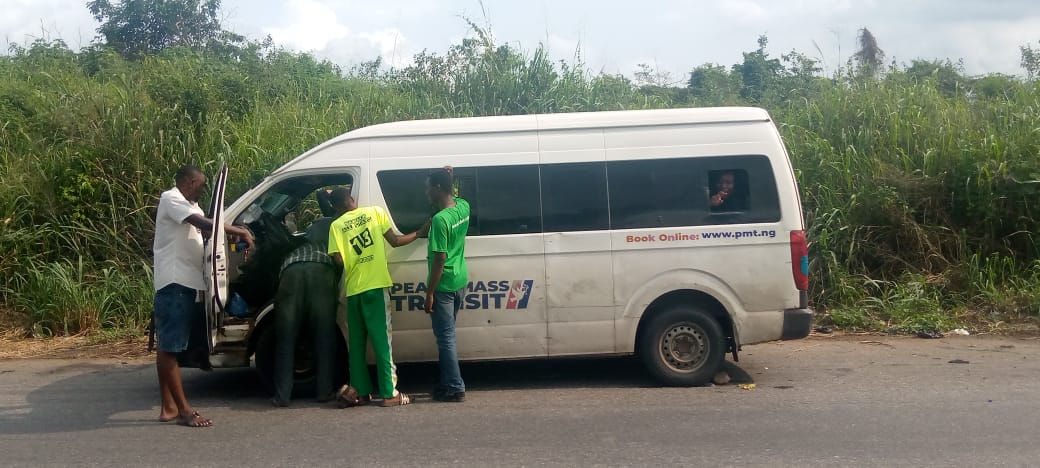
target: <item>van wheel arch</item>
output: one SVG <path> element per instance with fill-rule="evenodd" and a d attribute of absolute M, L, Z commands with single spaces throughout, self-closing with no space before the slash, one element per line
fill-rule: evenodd
<path fill-rule="evenodd" d="M 645 310 L 639 321 L 635 338 L 634 349 L 638 349 L 639 344 L 651 320 L 655 315 L 678 306 L 695 306 L 708 314 L 715 319 L 721 328 L 726 340 L 726 352 L 731 353 L 735 362 L 739 362 L 738 352 L 740 348 L 732 317 L 720 301 L 714 297 L 702 291 L 687 289 L 672 291 L 661 296 L 650 303 Z"/>

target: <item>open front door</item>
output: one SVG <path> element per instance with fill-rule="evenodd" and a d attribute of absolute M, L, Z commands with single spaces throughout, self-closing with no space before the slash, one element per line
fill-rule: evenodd
<path fill-rule="evenodd" d="M 209 349 L 211 353 L 216 343 L 217 331 L 223 325 L 225 303 L 227 299 L 228 282 L 227 261 L 227 251 L 224 214 L 224 198 L 228 168 L 225 162 L 214 179 L 212 199 L 209 214 L 213 222 L 213 232 L 205 247 L 204 269 L 208 283 L 206 292 L 205 305 Z"/>

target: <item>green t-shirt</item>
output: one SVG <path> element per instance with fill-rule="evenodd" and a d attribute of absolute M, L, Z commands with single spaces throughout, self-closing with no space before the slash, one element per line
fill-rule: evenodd
<path fill-rule="evenodd" d="M 432 269 L 435 252 L 445 252 L 447 257 L 441 279 L 436 291 L 447 292 L 452 292 L 460 290 L 468 284 L 468 273 L 464 258 L 465 252 L 465 238 L 469 228 L 470 206 L 466 200 L 455 197 L 455 207 L 446 208 L 435 214 L 432 219 L 429 237 L 428 264 Z"/>
<path fill-rule="evenodd" d="M 333 222 L 330 229 L 328 254 L 340 253 L 343 259 L 346 279 L 345 286 L 346 295 L 351 296 L 373 289 L 391 287 L 392 283 L 387 264 L 385 234 L 392 227 L 389 218 L 383 207 L 361 207 L 348 212 Z"/>

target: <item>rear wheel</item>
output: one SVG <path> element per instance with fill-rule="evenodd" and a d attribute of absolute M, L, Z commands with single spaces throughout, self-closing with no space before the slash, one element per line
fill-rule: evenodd
<path fill-rule="evenodd" d="M 712 379 L 724 360 L 726 345 L 721 327 L 715 319 L 705 312 L 693 306 L 676 306 L 662 311 L 650 317 L 638 344 L 638 351 L 647 370 L 662 384 L 672 386 L 694 386 L 706 384 Z"/>

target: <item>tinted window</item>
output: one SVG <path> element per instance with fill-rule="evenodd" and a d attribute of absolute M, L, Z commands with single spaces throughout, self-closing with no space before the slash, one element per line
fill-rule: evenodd
<path fill-rule="evenodd" d="M 539 177 L 537 165 L 471 168 L 456 168 L 454 172 L 456 194 L 469 202 L 471 210 L 469 235 L 495 235 L 541 232 L 539 193 Z M 382 192 L 393 220 L 403 233 L 412 232 L 436 212 L 425 195 L 425 179 L 433 169 L 379 171 L 377 175 Z"/>
<path fill-rule="evenodd" d="M 378 172 L 377 176 L 381 190 L 391 216 L 398 229 L 405 233 L 409 233 L 418 229 L 432 214 L 433 210 L 425 193 L 425 180 L 430 170 L 393 170 Z"/>
<path fill-rule="evenodd" d="M 541 166 L 543 224 L 545 232 L 555 232 L 601 230 L 608 229 L 609 221 L 607 198 L 606 169 L 604 163 L 577 163 L 573 164 L 554 164 Z"/>
<path fill-rule="evenodd" d="M 471 217 L 471 231 L 476 230 L 475 235 L 496 235 L 541 232 L 541 219 L 539 195 L 539 173 L 537 165 L 519 166 L 481 167 L 476 170 L 476 205 L 479 211 L 475 220 Z M 475 201 L 469 200 L 472 208 Z"/>
<path fill-rule="evenodd" d="M 616 229 L 766 222 L 774 222 L 780 219 L 779 205 L 774 176 L 768 158 L 761 156 L 719 157 L 610 162 L 608 166 L 612 228 Z M 714 201 L 721 190 L 725 192 Z"/>
<path fill-rule="evenodd" d="M 648 227 L 666 227 L 696 225 L 708 214 L 706 193 L 703 189 L 705 176 L 693 159 L 671 159 L 667 160 L 610 162 L 608 166 L 608 176 L 610 191 L 611 224 L 613 229 L 624 229 Z"/>

